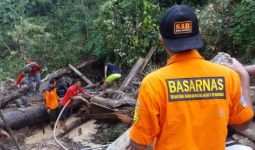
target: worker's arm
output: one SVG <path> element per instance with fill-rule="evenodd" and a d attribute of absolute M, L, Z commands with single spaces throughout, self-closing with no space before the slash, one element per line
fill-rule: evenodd
<path fill-rule="evenodd" d="M 149 78 L 146 77 L 143 81 L 139 91 L 134 117 L 134 122 L 131 128 L 129 133 L 130 139 L 130 143 L 127 148 L 137 150 L 142 150 L 146 148 L 153 143 L 155 138 L 159 133 L 161 129 L 159 121 L 159 117 L 164 115 L 159 113 L 161 112 L 159 111 L 165 109 L 161 106 L 164 105 L 160 103 L 160 98 L 161 100 L 159 93 L 160 93 L 159 88 L 157 88 L 153 87 L 153 83 L 152 78 L 147 79 Z"/>
<path fill-rule="evenodd" d="M 248 72 L 250 76 L 255 76 L 255 65 L 247 65 L 249 66 L 245 66 L 246 71 Z"/>
<path fill-rule="evenodd" d="M 19 85 L 22 80 L 25 76 L 25 73 L 23 72 L 21 72 L 17 78 L 16 81 L 16 85 Z"/>
<path fill-rule="evenodd" d="M 230 67 L 234 70 L 239 74 L 239 79 L 237 75 L 232 79 L 233 81 L 233 87 L 237 87 L 232 89 L 231 94 L 231 99 L 232 101 L 230 113 L 230 125 L 236 129 L 239 130 L 244 130 L 248 128 L 252 119 L 253 115 L 252 105 L 250 99 L 250 91 L 249 82 L 250 82 L 248 73 L 247 72 L 241 63 L 235 59 L 233 59 L 233 63 Z M 241 86 L 241 90 L 237 90 L 239 86 Z"/>
<path fill-rule="evenodd" d="M 105 79 L 107 77 L 108 65 L 109 64 L 106 64 L 104 69 L 104 73 Z"/>
<path fill-rule="evenodd" d="M 242 93 L 242 95 L 251 108 L 252 108 L 252 104 L 250 98 L 250 78 L 248 73 L 244 67 L 239 61 L 234 58 L 232 59 L 233 61 L 233 65 L 232 63 L 231 68 L 237 72 L 239 74 L 240 78 Z"/>

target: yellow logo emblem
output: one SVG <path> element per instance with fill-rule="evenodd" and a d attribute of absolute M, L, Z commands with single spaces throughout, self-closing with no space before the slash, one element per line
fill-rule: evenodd
<path fill-rule="evenodd" d="M 180 34 L 191 33 L 192 31 L 192 22 L 190 21 L 181 21 L 179 22 L 175 22 L 174 25 L 174 34 Z"/>

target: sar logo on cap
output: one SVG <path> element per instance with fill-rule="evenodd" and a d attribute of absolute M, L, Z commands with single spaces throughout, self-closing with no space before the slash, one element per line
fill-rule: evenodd
<path fill-rule="evenodd" d="M 174 22 L 174 34 L 182 34 L 191 33 L 192 31 L 192 22 L 190 21 L 181 21 L 177 22 Z"/>

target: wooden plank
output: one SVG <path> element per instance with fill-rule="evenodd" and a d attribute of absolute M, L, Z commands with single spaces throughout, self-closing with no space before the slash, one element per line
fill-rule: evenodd
<path fill-rule="evenodd" d="M 141 68 L 144 63 L 144 59 L 143 58 L 139 58 L 138 60 L 131 70 L 129 74 L 120 87 L 119 91 L 120 89 L 120 91 L 124 91 L 133 79 L 139 72 Z"/>
<path fill-rule="evenodd" d="M 116 112 L 116 110 L 110 108 L 96 103 L 92 102 L 90 104 L 90 112 L 91 114 L 96 113 L 100 113 L 104 112 L 105 113 L 112 112 Z"/>
<path fill-rule="evenodd" d="M 142 73 L 146 67 L 151 58 L 154 53 L 156 49 L 156 47 L 152 47 L 149 51 L 144 59 L 144 62 L 140 70 L 140 73 Z"/>
<path fill-rule="evenodd" d="M 69 68 L 75 72 L 80 78 L 81 76 L 81 79 L 85 82 L 90 85 L 93 85 L 93 83 L 87 78 L 78 70 L 73 66 L 70 64 L 69 63 Z"/>
<path fill-rule="evenodd" d="M 89 116 L 87 117 L 91 119 L 102 120 L 119 120 L 124 123 L 131 124 L 132 124 L 133 119 L 128 116 L 122 114 L 116 113 L 99 113 L 97 114 L 90 114 L 86 116 Z"/>

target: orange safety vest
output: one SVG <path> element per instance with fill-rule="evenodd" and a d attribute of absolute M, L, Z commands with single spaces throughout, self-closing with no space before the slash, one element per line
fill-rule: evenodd
<path fill-rule="evenodd" d="M 224 150 L 228 124 L 241 124 L 250 120 L 253 116 L 253 111 L 245 102 L 241 97 L 240 82 L 239 75 L 231 69 L 221 65 L 215 64 L 209 61 L 204 60 L 196 50 L 188 50 L 190 51 L 174 53 L 172 57 L 168 61 L 166 66 L 147 75 L 142 82 L 139 92 L 134 118 L 134 123 L 130 132 L 130 138 L 137 143 L 144 145 L 154 144 L 154 150 Z"/>
<path fill-rule="evenodd" d="M 44 92 L 45 100 L 45 108 L 48 109 L 56 109 L 58 106 L 58 100 L 59 98 L 57 94 L 57 88 L 52 89 L 54 90 L 48 90 L 48 89 Z"/>

